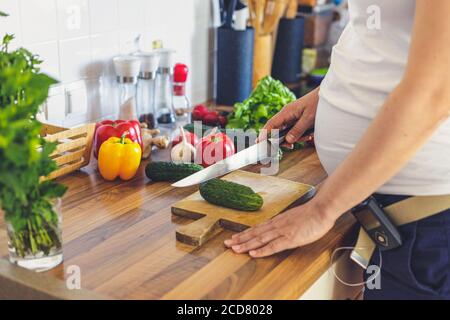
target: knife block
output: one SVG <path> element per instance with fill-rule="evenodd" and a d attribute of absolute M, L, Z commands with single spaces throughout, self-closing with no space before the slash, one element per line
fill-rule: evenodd
<path fill-rule="evenodd" d="M 305 21 L 303 17 L 300 17 L 295 19 L 281 19 L 280 21 L 275 50 L 272 71 L 273 77 L 285 83 L 291 83 L 299 81 L 302 69 L 302 55 L 304 44 L 304 33 Z"/>
<path fill-rule="evenodd" d="M 254 49 L 254 28 L 248 28 L 244 31 L 240 31 L 222 27 L 218 29 L 217 71 L 216 94 L 216 103 L 219 105 L 227 105 L 231 106 L 246 99 L 250 96 L 252 89 L 253 55 Z"/>

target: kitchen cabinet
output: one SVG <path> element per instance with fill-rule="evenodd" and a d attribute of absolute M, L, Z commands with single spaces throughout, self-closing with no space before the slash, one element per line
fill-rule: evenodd
<path fill-rule="evenodd" d="M 332 278 L 323 278 L 331 264 L 331 256 L 336 248 L 350 245 L 356 234 L 355 219 L 348 213 L 340 218 L 333 229 L 322 239 L 310 245 L 262 259 L 252 259 L 247 255 L 237 255 L 223 246 L 223 241 L 231 236 L 231 232 L 223 230 L 198 249 L 175 241 L 175 228 L 193 221 L 171 215 L 170 206 L 194 192 L 196 187 L 175 189 L 168 183 L 151 183 L 144 174 L 145 161 L 136 177 L 130 181 L 107 182 L 99 176 L 95 163 L 58 180 L 70 187 L 63 200 L 64 263 L 51 271 L 37 274 L 16 267 L 6 262 L 7 252 L 5 225 L 0 214 L 0 289 L 0 298 L 31 297 L 136 299 L 297 299 L 302 296 L 320 298 L 327 298 L 333 290 Z M 314 185 L 319 184 L 326 176 L 313 147 L 285 154 L 280 164 L 279 177 Z M 79 268 L 82 291 L 65 289 L 66 281 L 70 281 L 73 268 Z M 167 150 L 152 153 L 153 160 L 167 160 L 169 155 Z M 258 172 L 259 167 L 255 165 L 245 168 L 249 171 Z"/>

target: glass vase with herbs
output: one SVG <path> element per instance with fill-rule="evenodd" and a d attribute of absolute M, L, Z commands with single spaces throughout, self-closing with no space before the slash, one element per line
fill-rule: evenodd
<path fill-rule="evenodd" d="M 4 221 L 8 238 L 8 247 L 11 262 L 26 268 L 38 271 L 48 270 L 62 262 L 61 220 L 60 211 L 60 199 L 66 191 L 66 187 L 54 181 L 44 179 L 57 168 L 56 163 L 51 159 L 51 155 L 57 144 L 47 142 L 40 136 L 41 124 L 36 118 L 39 108 L 46 101 L 49 87 L 57 81 L 40 72 L 39 65 L 41 61 L 27 50 L 22 48 L 11 51 L 7 47 L 13 39 L 13 35 L 5 35 L 2 40 L 0 48 L 0 206 L 4 215 Z M 0 219 L 0 230 L 4 230 Z"/>

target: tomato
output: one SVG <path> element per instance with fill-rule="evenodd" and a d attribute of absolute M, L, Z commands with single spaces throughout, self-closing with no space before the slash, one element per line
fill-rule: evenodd
<path fill-rule="evenodd" d="M 199 142 L 199 139 L 195 133 L 192 133 L 186 130 L 185 129 L 185 134 L 187 142 L 193 146 L 195 147 Z M 178 144 L 182 141 L 182 136 L 181 134 L 172 140 L 172 147 L 177 145 Z"/>
<path fill-rule="evenodd" d="M 201 111 L 195 110 L 193 110 L 192 114 L 192 118 L 193 120 L 202 121 L 204 116 L 204 115 Z"/>
<path fill-rule="evenodd" d="M 219 120 L 219 115 L 217 112 L 213 111 L 214 112 L 210 112 L 203 117 L 203 120 L 204 124 L 212 126 L 216 126 Z"/>
<path fill-rule="evenodd" d="M 194 107 L 192 114 L 193 119 L 196 120 L 203 120 L 203 119 L 209 112 L 208 108 L 204 105 L 201 104 Z"/>
<path fill-rule="evenodd" d="M 194 108 L 194 110 L 198 110 L 203 113 L 205 114 L 209 112 L 209 110 L 205 105 L 201 104 L 197 105 Z"/>
<path fill-rule="evenodd" d="M 207 136 L 202 139 L 196 147 L 196 153 L 197 157 L 196 162 L 200 164 L 204 167 L 207 167 L 213 164 L 234 154 L 235 153 L 235 149 L 233 141 L 225 134 L 220 132 L 212 135 Z"/>

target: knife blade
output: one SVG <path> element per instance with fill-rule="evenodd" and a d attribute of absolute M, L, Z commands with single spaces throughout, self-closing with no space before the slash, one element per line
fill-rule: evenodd
<path fill-rule="evenodd" d="M 186 187 L 202 183 L 214 178 L 216 178 L 249 165 L 265 160 L 277 154 L 277 147 L 285 141 L 285 137 L 292 127 L 291 126 L 279 131 L 278 136 L 264 140 L 256 144 L 222 160 L 171 185 L 174 187 Z M 309 136 L 313 131 L 313 129 L 308 129 L 303 136 Z"/>

